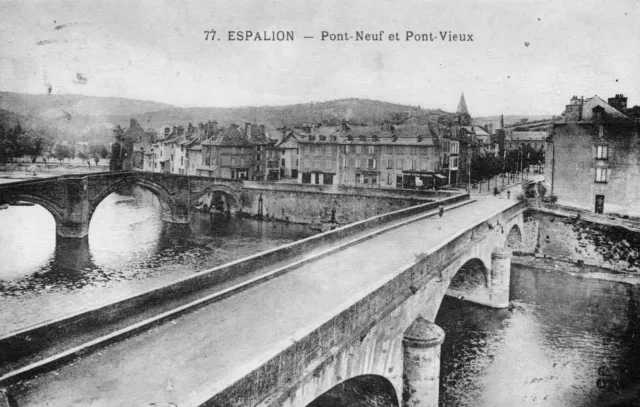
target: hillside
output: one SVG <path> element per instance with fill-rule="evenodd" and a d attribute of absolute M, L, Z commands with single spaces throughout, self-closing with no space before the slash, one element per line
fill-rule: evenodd
<path fill-rule="evenodd" d="M 183 108 L 161 103 L 140 100 L 72 95 L 32 95 L 4 92 L 0 92 L 0 109 L 20 115 L 31 122 L 33 126 L 44 129 L 57 138 L 69 140 L 77 140 L 110 139 L 114 125 L 128 127 L 130 118 L 136 118 L 142 126 L 157 129 L 165 125 L 180 125 L 216 120 L 222 126 L 247 121 L 262 124 L 271 129 L 285 125 L 290 126 L 314 122 L 337 123 L 345 118 L 353 123 L 379 124 L 392 113 L 409 111 L 424 114 L 450 114 L 440 110 L 427 110 L 412 106 L 365 99 L 343 99 L 325 102 L 315 102 L 281 106 L 235 107 L 230 108 L 212 107 L 195 107 Z"/>
<path fill-rule="evenodd" d="M 172 105 L 148 101 L 110 97 L 101 97 L 77 95 L 35 94 L 25 94 L 6 92 L 0 92 L 0 109 L 11 111 L 26 116 L 39 117 L 45 119 L 65 118 L 77 116 L 99 116 L 122 115 L 132 115 L 169 108 Z"/>

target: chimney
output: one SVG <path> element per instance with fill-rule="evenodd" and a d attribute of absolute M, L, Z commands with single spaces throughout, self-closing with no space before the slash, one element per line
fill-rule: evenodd
<path fill-rule="evenodd" d="M 260 130 L 260 134 L 263 136 L 265 136 L 265 126 L 266 125 L 262 124 L 259 126 Z"/>
<path fill-rule="evenodd" d="M 616 94 L 614 98 L 609 98 L 607 103 L 619 111 L 623 112 L 623 111 L 627 109 L 627 98 L 622 94 Z"/>
<path fill-rule="evenodd" d="M 251 123 L 249 122 L 245 122 L 245 135 L 247 139 L 251 139 Z"/>
<path fill-rule="evenodd" d="M 343 131 L 347 132 L 347 120 L 345 119 L 343 119 L 341 123 L 342 132 Z"/>

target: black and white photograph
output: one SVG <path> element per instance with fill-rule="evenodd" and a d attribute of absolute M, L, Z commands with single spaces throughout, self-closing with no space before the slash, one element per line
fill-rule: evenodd
<path fill-rule="evenodd" d="M 640 2 L 636 0 L 385 0 L 381 1 L 193 0 L 0 0 L 0 407 L 534 407 L 640 407 Z"/>

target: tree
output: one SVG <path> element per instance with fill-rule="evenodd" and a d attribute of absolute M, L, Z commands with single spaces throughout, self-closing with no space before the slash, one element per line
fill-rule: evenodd
<path fill-rule="evenodd" d="M 99 143 L 92 143 L 89 147 L 89 153 L 90 155 L 93 159 L 97 167 L 100 159 L 105 159 L 108 157 L 109 153 L 108 149 L 107 149 L 106 145 Z"/>
<path fill-rule="evenodd" d="M 61 163 L 65 158 L 70 159 L 73 155 L 73 151 L 70 147 L 70 146 L 60 143 L 59 143 L 55 146 L 54 151 L 54 157 Z"/>
<path fill-rule="evenodd" d="M 77 157 L 81 159 L 84 163 L 85 160 L 90 168 L 91 158 L 88 154 L 83 151 L 79 151 L 77 155 Z"/>
<path fill-rule="evenodd" d="M 2 139 L 0 142 L 0 161 L 7 162 L 11 160 L 15 156 L 15 152 L 16 148 L 14 143 L 8 139 Z"/>
<path fill-rule="evenodd" d="M 18 150 L 22 155 L 26 155 L 31 157 L 32 163 L 36 163 L 35 162 L 39 156 L 41 156 L 45 148 L 47 141 L 42 134 L 34 131 L 28 131 L 18 136 L 17 142 L 18 144 Z"/>

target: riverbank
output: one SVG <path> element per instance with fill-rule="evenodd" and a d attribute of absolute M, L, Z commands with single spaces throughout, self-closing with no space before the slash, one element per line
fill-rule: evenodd
<path fill-rule="evenodd" d="M 514 261 L 524 265 L 553 270 L 566 269 L 578 276 L 586 276 L 634 283 L 640 280 L 640 234 L 618 225 L 604 224 L 585 221 L 579 217 L 569 217 L 541 212 L 534 209 L 525 213 L 524 235 L 525 239 L 523 246 L 515 251 Z"/>
<path fill-rule="evenodd" d="M 511 264 L 528 267 L 548 272 L 558 272 L 578 278 L 599 280 L 622 283 L 632 285 L 640 285 L 640 274 L 632 272 L 601 268 L 596 266 L 580 264 L 574 262 L 546 257 L 546 258 L 537 257 L 529 255 L 513 255 Z"/>
<path fill-rule="evenodd" d="M 19 180 L 23 180 L 52 177 L 64 175 L 109 171 L 108 160 L 103 160 L 97 166 L 93 164 L 89 166 L 78 159 L 74 159 L 69 162 L 57 163 L 29 163 L 25 162 L 13 163 L 0 163 L 0 183 L 14 182 Z"/>

